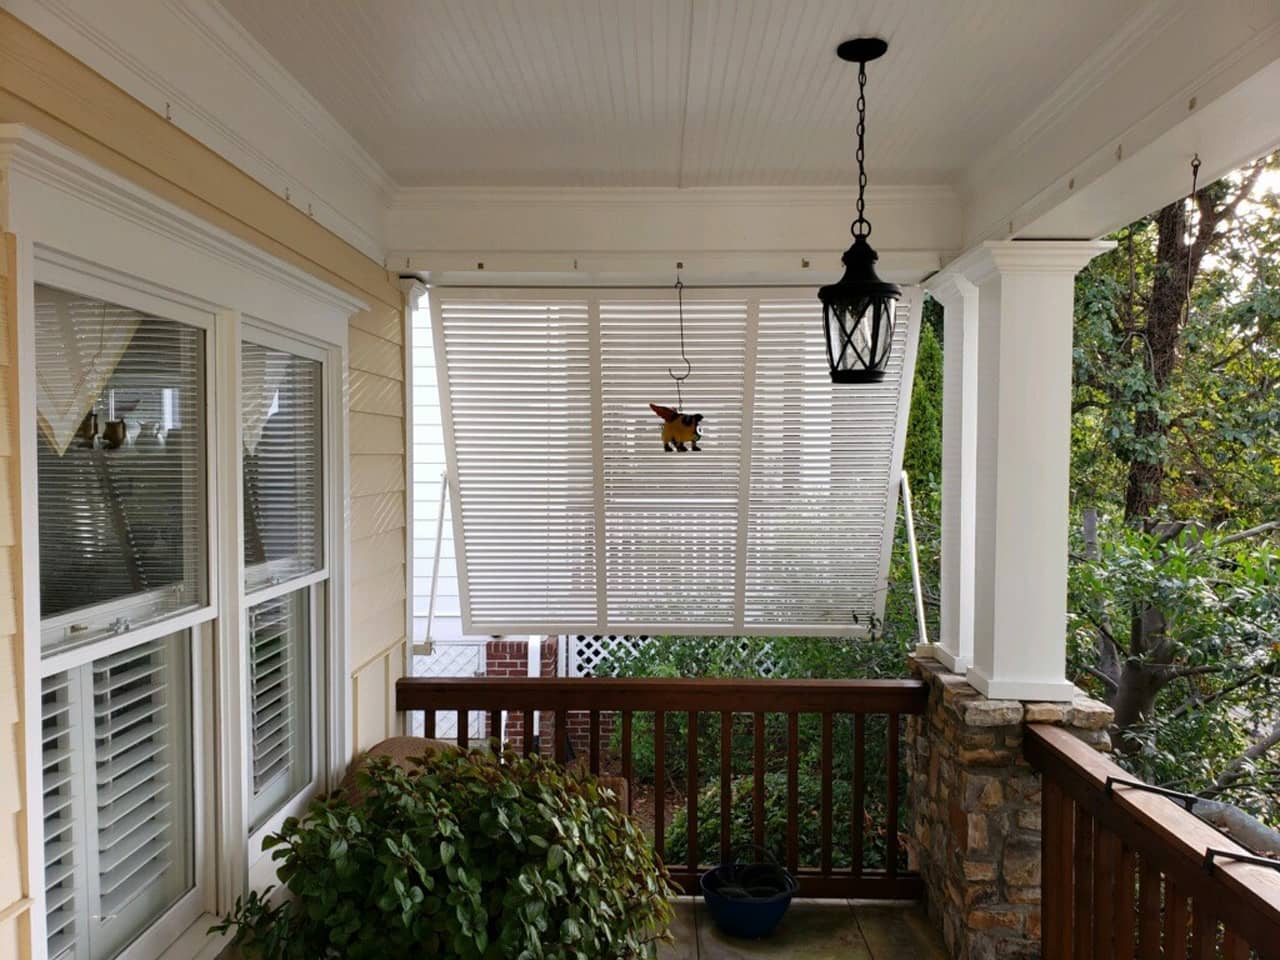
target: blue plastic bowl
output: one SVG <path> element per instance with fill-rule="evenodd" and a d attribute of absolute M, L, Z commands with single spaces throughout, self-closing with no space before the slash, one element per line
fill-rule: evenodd
<path fill-rule="evenodd" d="M 752 867 L 777 871 L 772 865 L 733 864 L 718 866 L 704 873 L 700 879 L 700 886 L 708 909 L 718 929 L 728 936 L 746 939 L 759 939 L 771 935 L 785 915 L 798 889 L 795 879 L 788 873 L 780 871 L 786 885 L 785 889 L 768 896 L 725 896 L 721 891 L 727 884 L 742 885 L 741 880 L 745 875 L 749 880 Z"/>

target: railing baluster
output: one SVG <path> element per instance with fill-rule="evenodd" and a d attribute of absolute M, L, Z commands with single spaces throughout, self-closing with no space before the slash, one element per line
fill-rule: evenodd
<path fill-rule="evenodd" d="M 1171 876 L 1166 878 L 1165 889 L 1165 912 L 1164 957 L 1182 960 L 1187 957 L 1188 943 L 1188 906 L 1187 899 Z"/>
<path fill-rule="evenodd" d="M 1047 779 L 1043 782 L 1042 797 L 1043 862 L 1042 867 L 1042 935 L 1044 960 L 1070 960 L 1072 949 L 1071 937 L 1072 925 L 1070 902 L 1073 881 L 1072 840 L 1074 806 L 1055 782 Z"/>
<path fill-rule="evenodd" d="M 628 710 L 622 712 L 622 775 L 628 786 L 627 795 L 628 814 L 633 813 L 635 790 L 633 776 L 633 754 L 632 750 L 633 718 L 632 711 Z"/>
<path fill-rule="evenodd" d="M 428 739 L 434 739 L 436 736 L 436 710 L 429 708 L 424 711 L 424 737 Z"/>
<path fill-rule="evenodd" d="M 859 713 L 854 715 L 854 744 L 852 800 L 852 847 L 851 854 L 852 872 L 855 877 L 861 877 L 864 869 L 864 830 L 865 808 L 865 714 Z"/>
<path fill-rule="evenodd" d="M 757 712 L 754 716 L 753 796 L 753 843 L 758 847 L 763 847 L 765 843 L 764 816 L 765 770 L 765 715 Z"/>
<path fill-rule="evenodd" d="M 799 852 L 798 847 L 798 815 L 799 803 L 798 780 L 798 713 L 792 712 L 787 715 L 788 732 L 787 749 L 787 781 L 788 799 L 787 822 L 786 855 L 787 867 L 794 874 L 798 869 Z"/>
<path fill-rule="evenodd" d="M 533 710 L 525 709 L 522 716 L 523 726 L 522 735 L 524 756 L 529 757 L 534 753 L 535 737 L 535 714 Z"/>
<path fill-rule="evenodd" d="M 696 874 L 699 866 L 698 833 L 698 760 L 697 752 L 698 728 L 698 713 L 690 710 L 687 715 L 687 742 L 686 763 L 687 783 L 686 792 L 687 840 L 687 862 L 690 872 Z"/>
<path fill-rule="evenodd" d="M 891 713 L 888 718 L 887 785 L 887 819 L 886 872 L 891 877 L 896 877 L 898 870 L 899 840 L 898 835 L 899 769 L 899 714 Z"/>
<path fill-rule="evenodd" d="M 833 715 L 829 712 L 823 712 L 821 719 L 821 826 L 820 869 L 825 876 L 832 872 L 832 805 L 833 753 Z"/>
<path fill-rule="evenodd" d="M 499 709 L 493 709 L 489 711 L 489 738 L 497 743 L 497 752 L 501 752 L 503 739 L 502 722 L 502 711 Z"/>
<path fill-rule="evenodd" d="M 1116 836 L 1099 823 L 1095 823 L 1093 857 L 1093 885 L 1094 907 L 1093 927 L 1094 943 L 1093 956 L 1099 960 L 1115 957 L 1113 942 L 1115 919 L 1115 874 L 1118 862 L 1120 841 Z"/>
<path fill-rule="evenodd" d="M 1115 938 L 1115 955 L 1126 960 L 1135 957 L 1136 942 L 1135 931 L 1136 858 L 1133 849 L 1126 845 L 1120 844 L 1118 864 L 1115 876 L 1115 903 L 1116 915 Z"/>
<path fill-rule="evenodd" d="M 1075 823 L 1074 854 L 1075 868 L 1074 917 L 1075 923 L 1074 940 L 1075 960 L 1090 960 L 1093 956 L 1093 873 L 1094 821 L 1081 807 L 1077 806 Z M 1098 960 L 1109 960 L 1103 957 Z"/>
<path fill-rule="evenodd" d="M 1140 861 L 1139 878 L 1139 936 L 1138 955 L 1141 960 L 1160 960 L 1161 952 L 1161 879 L 1159 870 L 1144 856 Z"/>
<path fill-rule="evenodd" d="M 1249 960 L 1250 954 L 1249 944 L 1238 934 L 1233 929 L 1227 928 L 1224 933 L 1223 950 L 1224 960 Z"/>
<path fill-rule="evenodd" d="M 460 748 L 465 749 L 469 748 L 470 737 L 469 736 L 469 711 L 464 709 L 460 709 L 456 711 L 456 722 L 457 742 Z"/>
<path fill-rule="evenodd" d="M 569 735 L 568 713 L 566 709 L 561 708 L 554 711 L 554 757 L 556 762 L 563 765 L 568 762 Z"/>
<path fill-rule="evenodd" d="M 1216 955 L 1217 937 L 1217 923 L 1210 912 L 1207 905 L 1203 905 L 1199 899 L 1194 899 L 1192 905 L 1192 937 L 1191 954 L 1192 960 L 1214 960 Z"/>
<path fill-rule="evenodd" d="M 722 711 L 721 716 L 720 810 L 720 863 L 728 863 L 732 855 L 731 841 L 732 796 L 731 792 L 732 776 L 732 733 L 733 713 Z"/>
<path fill-rule="evenodd" d="M 598 775 L 600 771 L 600 711 L 593 708 L 589 713 L 589 770 L 594 775 Z"/>
<path fill-rule="evenodd" d="M 655 712 L 654 729 L 654 794 L 655 817 L 654 831 L 655 837 L 655 849 L 660 857 L 665 857 L 665 742 L 666 738 L 665 723 L 665 714 L 659 709 Z"/>

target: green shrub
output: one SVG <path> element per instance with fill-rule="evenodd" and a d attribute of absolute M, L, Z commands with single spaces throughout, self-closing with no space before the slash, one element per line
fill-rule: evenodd
<path fill-rule="evenodd" d="M 213 930 L 235 930 L 235 940 L 250 960 L 339 958 L 365 960 L 423 956 L 475 959 L 613 960 L 646 956 L 649 943 L 665 937 L 671 918 L 669 877 L 639 829 L 587 775 L 571 774 L 538 759 L 449 752 L 424 757 L 422 771 L 411 776 L 384 759 L 374 759 L 358 777 L 363 800 L 355 805 L 338 794 L 315 802 L 303 819 L 290 818 L 267 842 L 291 897 L 276 905 L 253 893 Z"/>

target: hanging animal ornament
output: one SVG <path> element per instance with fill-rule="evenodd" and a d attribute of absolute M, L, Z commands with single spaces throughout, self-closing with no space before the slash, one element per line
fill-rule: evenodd
<path fill-rule="evenodd" d="M 675 451 L 684 452 L 688 449 L 695 451 L 701 450 L 697 442 L 701 437 L 699 425 L 704 418 L 702 414 L 683 414 L 675 409 L 651 403 L 649 408 L 664 421 L 662 429 L 663 449 L 668 452 Z"/>
<path fill-rule="evenodd" d="M 666 452 L 691 450 L 697 452 L 701 450 L 697 441 L 701 439 L 700 424 L 704 418 L 702 414 L 687 414 L 682 411 L 681 383 L 690 377 L 692 367 L 685 350 L 683 306 L 683 285 L 678 273 L 675 288 L 677 293 L 681 358 L 687 367 L 683 374 L 677 375 L 669 367 L 667 373 L 676 384 L 677 404 L 675 408 L 652 403 L 648 404 L 652 411 L 663 420 L 662 433 L 663 448 Z M 677 263 L 677 270 L 682 267 L 683 263 Z"/>

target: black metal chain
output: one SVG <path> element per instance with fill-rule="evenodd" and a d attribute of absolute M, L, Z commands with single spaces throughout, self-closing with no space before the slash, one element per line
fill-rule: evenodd
<path fill-rule="evenodd" d="M 1191 305 L 1191 281 L 1193 254 L 1195 244 L 1194 239 L 1190 237 L 1190 210 L 1187 221 L 1188 244 L 1187 263 L 1185 282 L 1185 306 L 1187 318 L 1190 319 Z M 1196 197 L 1199 171 L 1202 163 L 1197 152 L 1195 153 L 1191 161 L 1192 182 L 1189 197 L 1191 209 L 1196 208 Z"/>
<path fill-rule="evenodd" d="M 856 157 L 859 169 L 857 211 L 858 215 L 851 228 L 852 235 L 856 238 L 869 236 L 871 232 L 871 225 L 864 215 L 867 178 L 865 167 L 865 112 L 866 108 L 865 91 L 867 76 L 865 62 L 860 62 L 858 79 L 859 85 L 859 95 L 857 103 L 858 116 Z"/>

